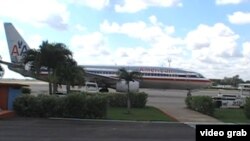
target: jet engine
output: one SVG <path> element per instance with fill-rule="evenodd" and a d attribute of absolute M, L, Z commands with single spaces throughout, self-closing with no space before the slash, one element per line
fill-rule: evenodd
<path fill-rule="evenodd" d="M 128 92 L 128 85 L 127 85 L 125 80 L 122 80 L 116 83 L 116 91 L 119 92 Z M 138 92 L 139 90 L 139 82 L 137 81 L 130 81 L 129 84 L 129 92 Z"/>

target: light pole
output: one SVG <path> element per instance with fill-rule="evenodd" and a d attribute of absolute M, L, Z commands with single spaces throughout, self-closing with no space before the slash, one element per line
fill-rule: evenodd
<path fill-rule="evenodd" d="M 170 59 L 168 59 L 169 66 L 169 68 L 172 60 Z"/>

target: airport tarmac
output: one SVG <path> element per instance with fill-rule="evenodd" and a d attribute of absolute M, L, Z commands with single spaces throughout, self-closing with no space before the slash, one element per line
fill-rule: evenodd
<path fill-rule="evenodd" d="M 145 92 L 148 94 L 148 100 L 147 105 L 156 107 L 166 114 L 173 118 L 174 119 L 179 122 L 191 124 L 212 123 L 221 123 L 221 122 L 214 118 L 194 111 L 187 109 L 185 104 L 185 100 L 187 92 L 186 90 L 167 90 L 145 89 L 140 89 L 140 91 Z M 0 82 L 17 83 L 19 83 L 29 85 L 32 90 L 32 94 L 43 94 L 48 93 L 48 83 L 40 81 L 32 80 L 0 80 Z M 203 95 L 214 96 L 218 95 L 219 91 L 219 90 L 200 90 L 192 92 L 192 95 Z M 221 94 L 238 94 L 241 92 L 237 91 L 232 91 L 220 90 Z M 61 87 L 63 88 L 59 88 L 59 91 L 65 92 L 66 91 L 65 87 Z M 84 91 L 84 88 L 80 88 L 76 87 L 72 89 Z M 110 90 L 113 91 L 115 90 Z"/>

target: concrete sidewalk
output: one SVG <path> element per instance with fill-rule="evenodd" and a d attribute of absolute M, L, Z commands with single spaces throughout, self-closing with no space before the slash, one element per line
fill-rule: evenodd
<path fill-rule="evenodd" d="M 176 90 L 164 90 L 160 91 L 156 90 L 150 90 L 148 89 L 144 91 L 149 94 L 147 105 L 156 107 L 174 119 L 180 122 L 185 123 L 190 123 L 188 122 L 195 123 L 222 123 L 222 122 L 214 118 L 186 108 L 185 101 L 186 95 L 186 91 Z"/>
<path fill-rule="evenodd" d="M 176 120 L 183 123 L 189 122 L 194 123 L 222 123 L 222 122 L 214 118 L 200 113 L 195 111 L 190 110 L 183 106 L 184 107 L 178 106 L 170 106 L 167 104 L 162 104 L 150 103 L 149 105 L 156 107 L 166 114 L 167 115 Z"/>

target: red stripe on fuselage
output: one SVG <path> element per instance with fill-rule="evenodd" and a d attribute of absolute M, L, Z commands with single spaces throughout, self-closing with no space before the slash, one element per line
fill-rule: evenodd
<path fill-rule="evenodd" d="M 167 80 L 170 81 L 178 81 L 191 82 L 189 81 L 194 82 L 198 82 L 207 83 L 211 83 L 211 81 L 209 80 L 205 80 L 191 79 L 181 79 L 177 78 L 179 79 L 173 78 L 154 78 L 156 77 L 152 78 L 145 78 L 145 77 L 141 79 L 146 80 L 154 80 L 167 81 Z"/>
<path fill-rule="evenodd" d="M 186 78 L 188 79 L 180 78 L 165 78 L 161 77 L 163 78 L 155 77 L 143 77 L 142 80 L 152 80 L 167 81 L 176 81 L 191 82 L 198 82 L 207 83 L 211 83 L 211 81 L 207 79 L 194 79 Z M 110 76 L 113 78 L 119 78 L 117 76 L 113 77 L 115 76 Z"/>

